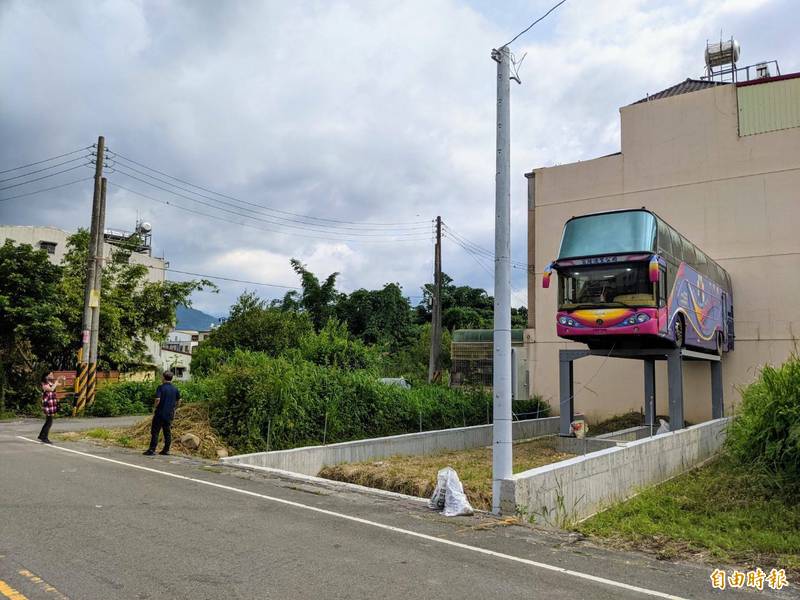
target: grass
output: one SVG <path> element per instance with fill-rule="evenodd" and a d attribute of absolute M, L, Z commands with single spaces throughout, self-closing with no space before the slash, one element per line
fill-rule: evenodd
<path fill-rule="evenodd" d="M 397 456 L 376 462 L 354 463 L 325 467 L 318 474 L 322 477 L 422 497 L 430 497 L 434 491 L 438 470 L 448 466 L 454 468 L 462 481 L 466 495 L 474 508 L 484 510 L 491 510 L 492 490 L 492 449 L 485 447 L 461 451 L 446 452 L 424 456 Z M 514 444 L 514 457 L 513 472 L 519 472 L 570 458 L 571 454 L 557 452 L 554 447 L 555 440 L 552 436 Z"/>
<path fill-rule="evenodd" d="M 721 562 L 751 568 L 758 566 L 781 568 L 800 576 L 800 499 L 776 496 L 763 486 L 742 467 L 727 456 L 723 456 L 708 464 L 665 483 L 643 491 L 637 496 L 579 524 L 574 528 L 586 535 L 604 539 L 614 545 L 651 551 L 665 558 L 695 555 L 717 565 Z"/>

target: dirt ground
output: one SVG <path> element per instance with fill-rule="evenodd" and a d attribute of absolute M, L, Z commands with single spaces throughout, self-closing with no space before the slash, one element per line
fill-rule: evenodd
<path fill-rule="evenodd" d="M 454 451 L 425 456 L 397 456 L 374 462 L 344 464 L 324 468 L 319 472 L 320 477 L 421 497 L 430 497 L 434 491 L 438 470 L 448 466 L 454 468 L 463 484 L 465 492 L 474 509 L 490 510 L 492 498 L 492 451 L 490 446 L 462 451 Z M 516 473 L 573 457 L 573 455 L 556 451 L 554 435 L 533 440 L 515 443 L 513 472 Z"/>

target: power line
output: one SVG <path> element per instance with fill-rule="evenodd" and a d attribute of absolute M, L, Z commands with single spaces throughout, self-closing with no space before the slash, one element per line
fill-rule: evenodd
<path fill-rule="evenodd" d="M 36 178 L 31 180 L 18 183 L 2 187 L 0 187 L 0 191 L 17 187 L 45 179 L 51 177 L 77 169 L 86 166 L 83 164 L 79 164 L 79 165 L 53 173 Z"/>
<path fill-rule="evenodd" d="M 304 233 L 298 233 L 276 230 L 257 226 L 250 223 L 242 222 L 224 218 L 224 217 L 203 212 L 180 205 L 170 201 L 162 200 L 116 183 L 117 182 L 109 181 L 111 185 L 144 198 L 194 214 L 225 222 L 258 230 L 285 235 L 292 235 L 308 238 L 342 242 L 343 241 L 369 243 L 396 243 L 426 241 L 431 238 L 427 235 L 423 236 L 398 239 L 388 239 L 385 235 L 383 239 L 351 239 L 335 237 L 328 237 L 312 235 Z"/>
<path fill-rule="evenodd" d="M 367 222 L 359 222 L 306 215 L 301 214 L 274 208 L 246 201 L 240 199 L 187 181 L 151 167 L 113 151 L 109 151 L 113 158 L 118 158 L 125 162 L 131 163 L 174 180 L 205 192 L 209 193 L 238 202 L 251 205 L 260 209 L 274 212 L 302 219 L 309 219 L 331 223 L 339 223 L 353 225 L 359 225 L 367 227 L 374 226 L 387 226 L 416 225 L 424 223 L 428 223 L 428 221 L 414 221 L 389 223 Z"/>
<path fill-rule="evenodd" d="M 158 267 L 148 266 L 148 268 L 198 277 L 245 284 L 296 290 L 302 290 L 302 288 L 297 286 L 291 286 L 269 283 L 244 280 L 228 277 L 213 275 L 184 271 L 166 267 L 162 268 Z"/>
<path fill-rule="evenodd" d="M 236 214 L 253 218 L 249 216 L 254 211 L 223 200 L 195 192 L 191 189 L 176 185 L 166 180 L 155 177 L 125 164 L 125 168 L 135 172 L 145 177 L 187 192 L 193 196 L 182 194 L 170 189 L 152 183 L 148 180 L 142 179 L 118 167 L 111 170 L 161 190 L 214 208 L 218 208 L 217 203 L 229 206 L 241 212 Z M 332 228 L 341 229 L 358 236 L 364 235 L 381 236 L 386 235 L 387 231 L 381 231 L 381 233 L 364 233 L 368 230 L 342 225 L 333 226 L 316 223 L 310 223 L 278 216 L 268 215 L 266 219 L 262 218 L 257 219 L 279 226 L 325 233 L 329 232 Z M 428 226 L 403 226 L 398 228 L 401 233 L 412 233 L 422 230 L 427 230 Z M 241 200 L 241 203 L 259 207 L 263 211 L 263 206 Z M 201 200 L 196 200 L 195 195 L 206 199 L 216 204 L 210 204 Z"/>
<path fill-rule="evenodd" d="M 11 200 L 19 198 L 26 197 L 45 192 L 73 185 L 77 183 L 88 181 L 93 179 L 93 177 L 88 177 L 86 178 L 82 178 L 61 184 L 45 188 L 30 192 L 4 198 L 0 198 L 0 202 Z"/>
<path fill-rule="evenodd" d="M 251 211 L 243 212 L 237 212 L 246 210 L 239 207 L 234 207 L 238 210 L 233 210 L 190 196 L 175 191 L 156 184 L 117 168 L 115 172 L 119 173 L 144 184 L 177 196 L 209 207 L 217 210 L 232 214 L 236 216 L 263 222 L 278 227 L 282 227 L 317 233 L 341 233 L 341 232 L 289 224 L 285 224 L 251 214 Z M 388 235 L 397 238 L 401 238 L 417 236 L 422 232 L 413 232 L 397 233 L 387 232 L 375 233 L 346 231 L 345 234 L 350 236 L 365 237 L 373 237 L 384 238 Z M 281 233 L 292 233 L 296 235 L 303 235 L 305 234 L 271 229 L 270 231 Z"/>
<path fill-rule="evenodd" d="M 494 260 L 495 258 L 495 254 L 473 242 L 462 235 L 454 231 L 450 226 L 443 224 L 447 233 L 456 241 L 457 241 L 472 248 L 476 253 L 480 254 L 489 259 Z M 511 260 L 512 267 L 527 270 L 529 270 L 529 265 L 525 262 Z"/>
<path fill-rule="evenodd" d="M 538 23 L 544 19 L 555 10 L 560 6 L 566 2 L 566 0 L 562 0 L 552 7 L 543 15 L 537 19 L 526 28 L 505 44 L 501 46 L 508 46 L 532 28 Z"/>
<path fill-rule="evenodd" d="M 41 164 L 61 158 L 80 152 L 93 148 L 91 145 L 86 147 L 80 148 L 63 154 L 27 164 L 12 168 L 0 171 L 0 175 L 1 174 Z"/>
<path fill-rule="evenodd" d="M 0 183 L 17 179 L 42 172 L 80 160 L 90 158 L 89 154 L 85 156 L 82 156 L 65 161 L 39 169 L 18 175 L 4 179 L 0 179 Z"/>

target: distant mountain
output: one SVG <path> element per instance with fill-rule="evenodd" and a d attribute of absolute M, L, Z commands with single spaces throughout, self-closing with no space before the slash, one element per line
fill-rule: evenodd
<path fill-rule="evenodd" d="M 189 330 L 206 331 L 219 324 L 219 319 L 216 317 L 195 309 L 181 305 L 177 306 L 177 320 L 176 329 L 183 330 Z"/>

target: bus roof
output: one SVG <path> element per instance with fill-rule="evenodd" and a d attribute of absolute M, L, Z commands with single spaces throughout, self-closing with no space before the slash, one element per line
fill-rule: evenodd
<path fill-rule="evenodd" d="M 629 212 L 645 212 L 652 215 L 666 227 L 675 232 L 693 246 L 696 251 L 701 253 L 705 257 L 707 261 L 716 265 L 720 270 L 724 272 L 728 280 L 726 283 L 730 288 L 730 277 L 726 270 L 689 239 L 675 228 L 671 226 L 668 222 L 653 211 L 644 207 L 639 208 L 631 208 L 602 211 L 573 216 L 565 222 L 565 228 L 567 223 L 576 219 L 600 215 L 609 214 Z"/>

